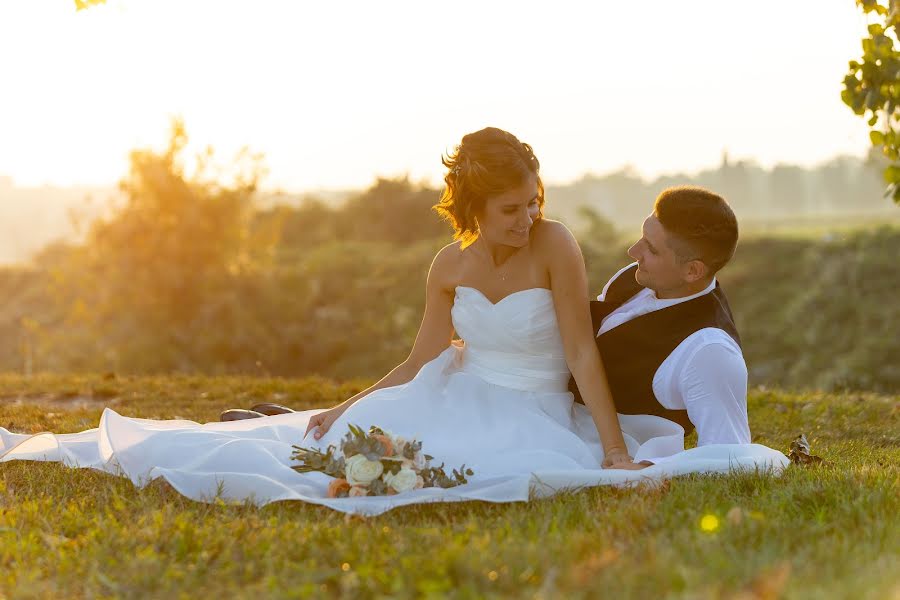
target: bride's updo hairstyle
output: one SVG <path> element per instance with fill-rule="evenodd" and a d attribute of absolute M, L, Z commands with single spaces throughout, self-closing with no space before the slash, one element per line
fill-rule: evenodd
<path fill-rule="evenodd" d="M 432 208 L 443 218 L 450 222 L 454 229 L 454 239 L 462 241 L 462 249 L 472 244 L 478 238 L 478 226 L 476 218 L 484 210 L 486 199 L 514 189 L 524 184 L 531 173 L 537 177 L 539 212 L 537 219 L 543 217 L 544 189 L 539 173 L 539 162 L 530 145 L 519 141 L 513 134 L 497 128 L 489 127 L 464 136 L 461 143 L 447 156 L 442 156 L 442 163 L 449 169 L 444 178 L 446 185 L 438 203 Z"/>

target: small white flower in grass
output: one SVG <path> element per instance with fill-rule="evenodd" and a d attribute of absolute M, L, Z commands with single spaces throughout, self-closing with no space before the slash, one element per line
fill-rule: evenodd
<path fill-rule="evenodd" d="M 408 491 L 416 488 L 419 477 L 415 471 L 405 468 L 401 468 L 396 474 L 386 473 L 383 478 L 386 484 L 393 488 L 397 493 Z"/>
<path fill-rule="evenodd" d="M 362 485 L 366 485 L 381 476 L 383 472 L 383 464 L 379 461 L 371 461 L 361 454 L 356 454 L 345 460 L 345 467 L 346 479 L 351 486 Z"/>

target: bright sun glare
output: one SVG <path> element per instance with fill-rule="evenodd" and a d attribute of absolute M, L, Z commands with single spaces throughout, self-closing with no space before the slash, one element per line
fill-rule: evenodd
<path fill-rule="evenodd" d="M 546 181 L 561 182 L 630 165 L 647 175 L 716 165 L 722 152 L 770 165 L 778 160 L 810 165 L 841 153 L 862 154 L 868 146 L 866 126 L 840 102 L 840 83 L 848 61 L 856 56 L 865 22 L 850 0 L 739 3 L 707 0 L 684 3 L 648 1 L 638 15 L 624 3 L 489 3 L 465 1 L 447 5 L 409 1 L 387 4 L 366 2 L 338 3 L 117 0 L 77 13 L 72 0 L 40 2 L 7 2 L 0 5 L 0 52 L 5 93 L 0 118 L 0 175 L 12 176 L 20 185 L 115 182 L 126 170 L 128 149 L 164 143 L 171 115 L 182 115 L 196 147 L 212 144 L 226 157 L 245 144 L 265 154 L 270 171 L 267 186 L 292 189 L 365 187 L 377 175 L 409 174 L 415 179 L 439 180 L 441 155 L 465 133 L 490 124 L 508 129 L 536 147 Z"/>

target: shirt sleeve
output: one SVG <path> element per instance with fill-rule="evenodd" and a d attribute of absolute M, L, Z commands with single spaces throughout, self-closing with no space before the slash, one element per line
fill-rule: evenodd
<path fill-rule="evenodd" d="M 684 376 L 681 380 L 681 391 L 688 414 L 698 433 L 698 446 L 721 443 L 751 443 L 747 409 L 747 388 L 748 374 L 746 364 L 740 352 L 726 344 L 717 342 L 702 346 L 687 361 Z"/>
<path fill-rule="evenodd" d="M 633 267 L 633 266 L 638 263 L 634 262 L 622 268 L 615 274 L 611 277 L 605 285 L 600 295 L 596 296 L 598 301 L 604 301 L 609 288 L 613 282 L 625 272 Z"/>

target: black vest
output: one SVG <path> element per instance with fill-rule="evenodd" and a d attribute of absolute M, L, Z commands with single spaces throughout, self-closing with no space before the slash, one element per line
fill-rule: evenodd
<path fill-rule="evenodd" d="M 616 408 L 620 414 L 648 414 L 657 415 L 681 424 L 689 434 L 694 428 L 685 410 L 673 410 L 663 407 L 656 398 L 652 388 L 654 375 L 660 366 L 679 344 L 696 331 L 709 327 L 723 329 L 740 347 L 740 340 L 725 294 L 717 283 L 713 291 L 697 298 L 639 316 L 606 332 L 596 338 Z M 599 330 L 602 320 L 644 288 L 635 279 L 636 265 L 622 273 L 610 284 L 603 301 L 591 301 L 590 306 L 594 333 Z M 568 385 L 577 402 L 584 403 L 572 377 Z"/>

